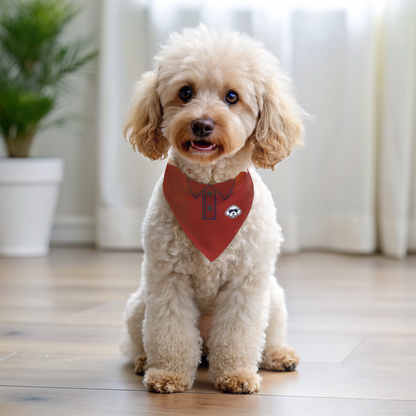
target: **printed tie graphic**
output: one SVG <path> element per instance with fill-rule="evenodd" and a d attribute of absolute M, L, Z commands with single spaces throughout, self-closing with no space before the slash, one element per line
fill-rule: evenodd
<path fill-rule="evenodd" d="M 197 248 L 211 261 L 215 260 L 229 245 L 243 224 L 249 213 L 253 202 L 254 192 L 253 182 L 249 172 L 242 172 L 235 178 L 225 182 L 208 185 L 196 182 L 185 175 L 178 168 L 168 164 L 165 173 L 163 187 L 165 197 L 176 218 L 184 231 Z"/>

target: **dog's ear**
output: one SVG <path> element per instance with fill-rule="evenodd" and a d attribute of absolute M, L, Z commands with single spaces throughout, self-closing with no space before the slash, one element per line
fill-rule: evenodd
<path fill-rule="evenodd" d="M 281 74 L 275 74 L 265 84 L 262 89 L 263 91 L 258 98 L 259 110 L 257 125 L 251 137 L 253 144 L 252 162 L 256 167 L 273 170 L 275 165 L 281 161 L 290 154 L 294 146 L 303 144 L 302 139 L 303 134 L 302 117 L 304 114 L 303 110 L 298 106 L 289 88 L 289 81 Z"/>
<path fill-rule="evenodd" d="M 153 71 L 145 72 L 140 81 L 136 84 L 130 112 L 129 112 L 124 130 L 124 136 L 133 146 L 134 150 L 140 152 L 151 160 L 156 160 L 166 157 L 169 146 L 167 139 L 162 134 L 160 125 L 162 121 L 162 109 L 157 91 L 157 74 Z"/>

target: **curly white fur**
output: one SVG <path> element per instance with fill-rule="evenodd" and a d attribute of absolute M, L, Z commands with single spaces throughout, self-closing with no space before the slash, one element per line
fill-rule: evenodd
<path fill-rule="evenodd" d="M 125 313 L 126 327 L 123 350 L 133 358 L 139 357 L 136 363 L 136 372 L 147 370 L 144 381 L 149 390 L 161 392 L 181 391 L 192 386 L 202 349 L 206 351 L 218 390 L 239 393 L 253 393 L 259 391 L 260 377 L 257 373 L 258 366 L 276 370 L 293 370 L 299 359 L 285 344 L 286 314 L 284 295 L 274 276 L 276 260 L 282 239 L 271 194 L 253 167 L 271 168 L 289 154 L 296 144 L 301 144 L 302 128 L 302 111 L 297 105 L 290 91 L 288 80 L 279 69 L 277 59 L 265 50 L 262 45 L 245 35 L 200 26 L 184 30 L 183 34 L 173 34 L 156 59 L 158 69 L 145 74 L 137 86 L 125 131 L 126 135 L 135 148 L 153 160 L 165 157 L 168 152 L 171 160 L 184 174 L 201 183 L 220 182 L 234 178 L 241 171 L 250 170 L 255 190 L 253 205 L 248 217 L 229 246 L 214 262 L 210 262 L 193 244 L 181 228 L 164 197 L 161 178 L 155 187 L 143 225 L 143 241 L 145 253 L 140 289 L 128 299 Z M 191 128 L 192 120 L 209 117 L 215 121 L 215 129 L 208 139 L 217 145 L 213 151 L 199 152 L 189 145 L 195 138 Z M 198 328 L 199 316 L 212 316 L 212 328 L 205 344 Z M 229 105 L 224 98 L 229 90 L 237 92 L 240 99 L 236 105 Z M 177 95 L 184 85 L 192 89 L 192 99 L 185 102 Z"/>

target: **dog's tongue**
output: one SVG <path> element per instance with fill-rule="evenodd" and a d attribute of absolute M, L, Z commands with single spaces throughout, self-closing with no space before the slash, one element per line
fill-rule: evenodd
<path fill-rule="evenodd" d="M 205 151 L 214 149 L 215 147 L 215 145 L 204 141 L 196 141 L 198 142 L 191 141 L 191 146 L 196 149 L 199 150 Z"/>

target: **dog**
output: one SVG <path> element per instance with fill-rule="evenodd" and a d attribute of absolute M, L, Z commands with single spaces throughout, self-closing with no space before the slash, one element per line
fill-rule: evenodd
<path fill-rule="evenodd" d="M 278 371 L 293 371 L 299 363 L 299 357 L 285 342 L 287 313 L 283 291 L 274 277 L 275 265 L 283 239 L 271 194 L 254 168 L 271 169 L 290 154 L 294 147 L 303 143 L 303 118 L 305 114 L 295 101 L 289 80 L 279 68 L 278 60 L 259 43 L 247 35 L 201 25 L 172 34 L 156 58 L 156 69 L 145 73 L 136 86 L 124 133 L 135 150 L 152 160 L 169 158 L 165 174 L 157 183 L 152 195 L 143 224 L 144 257 L 140 287 L 128 300 L 125 312 L 125 334 L 122 343 L 122 350 L 134 360 L 136 373 L 144 376 L 143 382 L 149 391 L 164 393 L 180 392 L 192 387 L 198 366 L 202 360 L 208 360 L 217 390 L 230 393 L 257 393 L 262 382 L 257 368 Z"/>
<path fill-rule="evenodd" d="M 231 218 L 235 218 L 242 213 L 242 210 L 238 207 L 239 206 L 233 205 L 226 210 L 225 215 Z"/>

